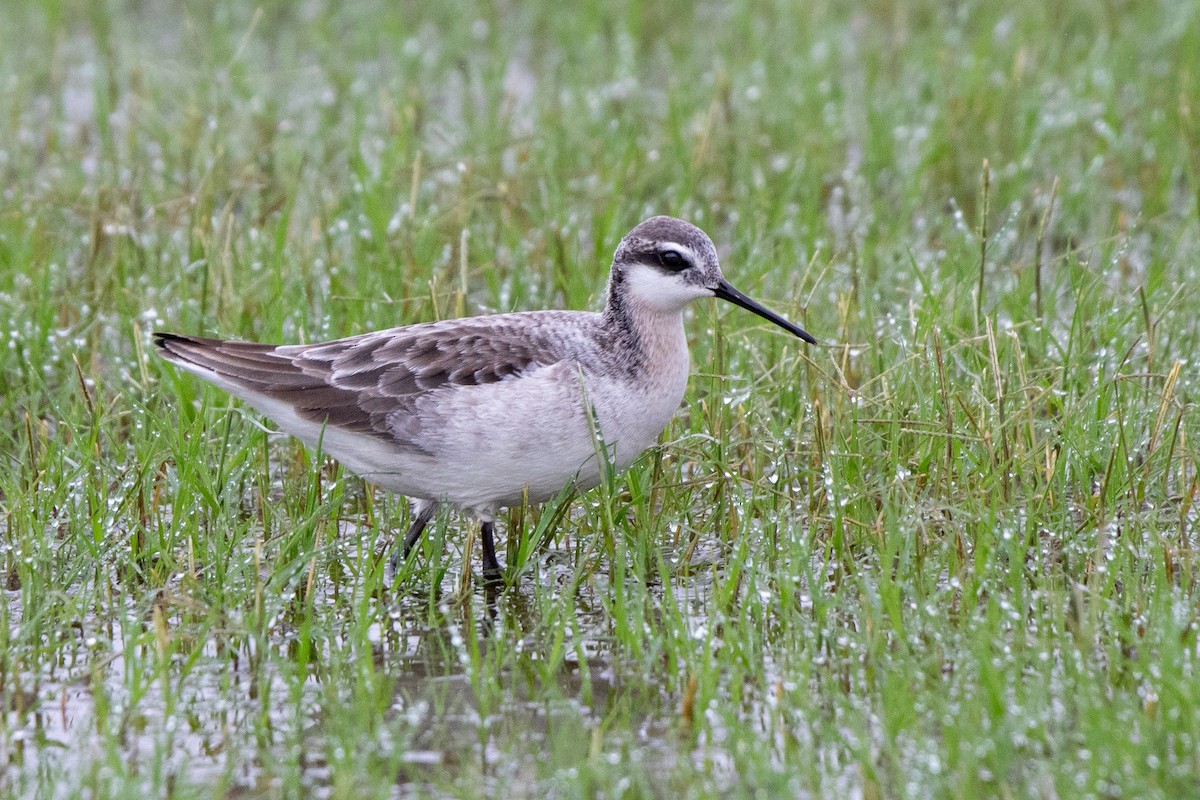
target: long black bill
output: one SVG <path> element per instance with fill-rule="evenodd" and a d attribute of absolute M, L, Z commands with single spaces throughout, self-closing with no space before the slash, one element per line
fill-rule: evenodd
<path fill-rule="evenodd" d="M 739 291 L 723 279 L 712 290 L 715 296 L 733 303 L 758 315 L 774 323 L 810 344 L 817 344 L 816 339 L 804 330 L 771 311 Z"/>

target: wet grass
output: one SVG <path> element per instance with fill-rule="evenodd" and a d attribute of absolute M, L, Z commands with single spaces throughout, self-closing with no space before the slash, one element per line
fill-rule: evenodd
<path fill-rule="evenodd" d="M 0 30 L 0 546 L 0 795 L 23 797 L 981 797 L 1182 797 L 1200 794 L 1197 544 L 1197 288 L 1200 277 L 1200 4 L 1037 3 L 691 4 L 109 3 L 10 3 Z M 732 282 L 803 324 L 826 344 L 810 349 L 734 309 L 698 307 L 692 321 L 694 373 L 686 403 L 658 449 L 602 489 L 502 520 L 514 586 L 491 596 L 465 573 L 468 524 L 445 514 L 395 586 L 385 583 L 381 559 L 409 518 L 406 506 L 265 429 L 226 397 L 147 354 L 151 328 L 279 341 L 315 340 L 413 321 L 510 309 L 596 307 L 616 241 L 652 212 L 689 217 L 714 236 Z"/>

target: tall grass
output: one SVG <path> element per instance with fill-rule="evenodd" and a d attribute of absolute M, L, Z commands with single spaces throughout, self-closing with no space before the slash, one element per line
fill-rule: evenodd
<path fill-rule="evenodd" d="M 61 3 L 11 3 L 0 31 L 0 376 L 0 762 L 0 794 L 22 797 L 592 796 L 1183 797 L 1200 792 L 1200 681 L 1196 678 L 1197 282 L 1200 277 L 1200 4 L 990 3 L 639 3 Z M 632 224 L 655 212 L 688 217 L 713 235 L 732 283 L 800 322 L 825 343 L 809 349 L 735 310 L 699 307 L 691 321 L 694 372 L 686 402 L 657 450 L 600 489 L 541 508 L 514 509 L 501 524 L 515 584 L 496 596 L 472 581 L 469 522 L 445 513 L 393 584 L 382 561 L 410 517 L 407 506 L 269 430 L 225 395 L 173 370 L 147 352 L 154 327 L 268 341 L 311 341 L 409 322 L 514 309 L 599 307 L 612 249 Z"/>

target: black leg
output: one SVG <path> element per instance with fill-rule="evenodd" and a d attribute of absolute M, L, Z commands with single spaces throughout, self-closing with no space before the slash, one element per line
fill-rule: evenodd
<path fill-rule="evenodd" d="M 483 552 L 483 572 L 485 583 L 500 583 L 503 579 L 503 573 L 498 563 L 493 538 L 493 521 L 482 521 L 481 533 Z"/>
<path fill-rule="evenodd" d="M 424 530 L 438 508 L 436 503 L 428 502 L 420 505 L 418 515 L 413 521 L 401 545 L 395 548 L 391 560 L 391 564 L 393 572 L 399 569 L 400 563 L 409 556 Z"/>

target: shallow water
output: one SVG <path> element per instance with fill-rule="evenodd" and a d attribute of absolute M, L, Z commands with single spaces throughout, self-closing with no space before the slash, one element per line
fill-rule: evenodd
<path fill-rule="evenodd" d="M 316 579 L 313 617 L 327 627 L 323 637 L 307 639 L 284 602 L 262 637 L 250 633 L 235 611 L 217 625 L 198 621 L 198 599 L 180 580 L 158 594 L 148 607 L 127 599 L 102 615 L 86 615 L 41 674 L 21 675 L 22 694 L 6 698 L 9 751 L 0 755 L 11 767 L 9 786 L 36 785 L 38 774 L 59 773 L 59 797 L 71 796 L 87 775 L 115 756 L 132 769 L 149 769 L 188 783 L 224 785 L 230 791 L 271 794 L 280 786 L 279 763 L 292 763 L 308 797 L 334 794 L 330 755 L 347 739 L 394 761 L 397 797 L 459 782 L 533 787 L 541 781 L 539 756 L 557 730 L 570 730 L 582 748 L 593 748 L 615 695 L 634 736 L 593 754 L 617 764 L 632 758 L 645 765 L 688 757 L 680 742 L 676 707 L 635 663 L 623 663 L 602 599 L 608 578 L 601 570 L 577 591 L 572 618 L 558 629 L 542 617 L 547 591 L 570 587 L 574 550 L 553 544 L 540 555 L 538 572 L 499 592 L 479 585 L 461 591 L 462 576 L 455 566 L 444 572 L 439 598 L 431 601 L 423 573 L 415 576 L 401 591 L 366 601 L 370 620 L 348 618 L 339 599 L 362 589 L 351 580 Z M 390 699 L 373 710 L 381 715 L 369 736 L 326 735 L 325 724 L 346 725 L 329 704 L 362 702 L 354 678 L 377 681 Z M 674 588 L 679 609 L 703 640 L 710 596 L 705 569 Z M 553 636 L 563 632 L 570 648 L 547 674 L 535 666 L 554 649 Z M 357 547 L 358 528 L 349 525 L 327 560 Z M 9 624 L 21 625 L 20 592 L 8 592 Z M 699 548 L 694 564 L 717 557 Z"/>

